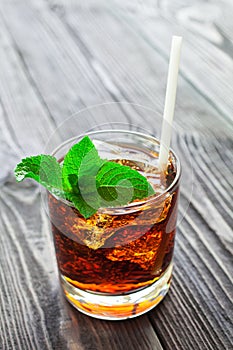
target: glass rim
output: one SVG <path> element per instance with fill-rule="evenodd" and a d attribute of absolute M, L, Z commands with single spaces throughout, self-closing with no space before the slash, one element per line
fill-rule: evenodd
<path fill-rule="evenodd" d="M 159 194 L 155 194 L 142 200 L 136 201 L 125 205 L 113 207 L 101 207 L 96 211 L 102 214 L 112 214 L 118 210 L 123 210 L 134 209 L 138 207 L 140 208 L 144 206 L 160 200 L 168 193 L 173 190 L 173 189 L 179 182 L 181 175 L 181 164 L 179 159 L 175 152 L 169 147 L 169 153 L 171 153 L 175 160 L 176 170 L 176 175 L 172 182 L 164 191 Z M 58 146 L 51 152 L 51 156 L 55 156 L 55 155 L 61 148 L 65 146 L 69 143 L 85 136 L 90 136 L 101 133 L 103 134 L 111 132 L 112 133 L 116 133 L 131 134 L 140 136 L 160 145 L 160 141 L 155 137 L 150 135 L 135 131 L 131 130 L 111 129 L 106 129 L 104 130 L 97 130 L 84 133 L 73 137 L 63 142 Z M 71 207 L 75 208 L 72 202 L 65 199 L 59 197 L 48 191 L 51 195 L 65 204 Z"/>

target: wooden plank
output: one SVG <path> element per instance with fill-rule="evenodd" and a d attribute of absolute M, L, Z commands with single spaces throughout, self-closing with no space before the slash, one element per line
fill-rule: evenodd
<path fill-rule="evenodd" d="M 6 21 L 9 20 L 9 24 L 12 35 L 16 38 L 16 42 L 24 54 L 25 61 L 31 74 L 36 81 L 38 88 L 47 104 L 48 108 L 53 112 L 55 119 L 61 122 L 72 114 L 78 111 L 84 107 L 111 101 L 111 94 L 107 93 L 100 80 L 90 65 L 88 60 L 84 55 L 79 46 L 75 44 L 72 38 L 67 32 L 60 20 L 51 12 L 46 7 L 38 14 L 36 3 L 29 5 L 26 1 L 18 4 L 10 3 L 5 6 L 5 10 L 2 14 Z M 18 10 L 22 11 L 22 17 L 18 16 Z M 112 83 L 109 80 L 108 85 Z"/>
<path fill-rule="evenodd" d="M 225 53 L 224 38 L 215 25 L 215 22 L 227 23 L 225 14 L 233 12 L 232 3 L 224 2 L 223 10 L 219 7 L 219 3 L 202 4 L 194 5 L 191 3 L 184 7 L 182 1 L 175 1 L 172 7 L 167 7 L 165 2 L 161 2 L 160 7 L 151 12 L 138 10 L 133 12 L 127 11 L 127 2 L 115 7 L 115 11 L 111 11 L 122 20 L 125 19 L 124 23 L 130 27 L 136 34 L 148 43 L 155 50 L 168 59 L 169 55 L 169 50 L 166 44 L 170 42 L 171 36 L 175 33 L 182 35 L 184 39 L 182 58 L 181 76 L 205 99 L 207 105 L 211 105 L 218 113 L 218 118 L 222 119 L 224 124 L 220 131 L 225 132 L 228 124 L 232 131 L 232 121 L 231 110 L 233 101 L 230 92 L 232 88 L 231 80 L 233 76 L 232 71 L 233 62 L 232 57 Z M 217 130 L 219 126 L 205 114 L 206 126 Z M 189 22 L 193 21 L 195 25 L 195 16 L 199 18 L 196 25 L 199 29 L 189 28 Z M 142 8 L 147 9 L 147 2 L 144 2 Z M 184 22 L 184 18 L 188 18 L 188 23 Z M 183 11 L 186 12 L 186 16 L 181 15 Z M 143 22 L 143 26 L 138 25 Z M 152 4 L 149 0 L 148 4 Z M 154 24 L 156 19 L 156 27 Z"/>
<path fill-rule="evenodd" d="M 96 16 L 96 7 L 72 7 L 72 11 L 67 11 L 66 15 L 62 17 L 77 40 L 82 40 L 103 65 L 115 83 L 129 100 L 144 104 L 152 105 L 157 111 L 162 112 L 164 91 L 166 82 L 167 68 L 170 45 L 170 23 L 159 18 L 158 21 L 159 33 L 153 33 L 155 38 L 152 42 L 152 34 L 147 36 L 147 27 L 153 26 L 154 18 L 149 18 L 149 23 L 145 22 L 142 29 L 139 24 L 140 18 L 130 17 L 123 6 L 122 12 L 114 5 L 102 7 L 101 15 Z M 191 57 L 196 57 L 198 53 L 193 52 L 192 46 L 188 46 L 192 36 L 187 42 L 182 58 L 181 78 L 179 84 L 179 88 L 183 92 L 181 97 L 178 92 L 177 107 L 177 123 L 181 128 L 186 130 L 195 129 L 204 133 L 220 131 L 225 134 L 231 125 L 222 116 L 220 109 L 214 103 L 219 92 L 215 92 L 215 96 L 208 98 L 202 94 L 202 90 L 190 76 L 190 70 L 191 62 L 185 62 Z M 232 80 L 227 73 L 220 75 L 220 70 L 218 71 L 222 85 Z M 226 71 L 231 69 L 231 65 L 225 59 Z M 213 81 L 210 89 L 217 84 Z M 124 36 L 131 40 L 121 40 Z M 122 62 L 122 57 L 127 57 L 126 61 Z M 203 44 L 201 52 L 206 51 Z M 204 88 L 208 89 L 207 81 Z M 218 58 L 221 59 L 221 51 Z M 197 80 L 200 75 L 196 74 Z M 158 30 L 156 26 L 153 30 Z M 200 79 L 203 84 L 204 79 Z"/>
<path fill-rule="evenodd" d="M 46 141 L 54 126 L 53 120 L 49 118 L 46 109 L 41 101 L 35 86 L 32 86 L 32 84 L 19 54 L 16 49 L 15 44 L 2 20 L 0 19 L 1 34 L 0 41 L 0 85 L 1 125 L 2 131 L 7 139 L 8 145 L 16 155 L 20 155 L 39 152 L 41 146 Z"/>
<path fill-rule="evenodd" d="M 73 103 L 70 96 L 77 90 L 76 96 L 83 96 L 84 104 L 89 105 L 101 101 L 97 98 L 94 102 L 90 100 L 88 96 L 94 96 L 93 91 L 89 91 L 86 86 L 91 72 L 93 85 L 93 76 L 97 79 L 95 86 L 104 91 L 108 90 L 109 94 L 105 97 L 108 101 L 112 99 L 119 100 L 123 99 L 152 107 L 160 113 L 162 112 L 167 70 L 167 63 L 164 58 L 141 40 L 125 25 L 119 26 L 119 19 L 114 19 L 103 6 L 96 17 L 94 9 L 91 13 L 85 5 L 72 12 L 67 11 L 67 16 L 61 20 L 65 21 L 71 36 L 67 39 L 67 29 L 60 24 L 54 13 L 50 13 L 44 6 L 38 21 L 37 13 L 27 6 L 23 9 L 24 21 L 30 28 L 27 32 L 27 41 L 21 33 L 21 19 L 17 19 L 17 9 L 9 4 L 6 8 L 5 16 L 12 19 L 10 23 L 12 32 L 16 37 L 19 44 L 27 54 L 29 69 L 39 85 L 41 93 L 53 113 L 60 114 L 59 121 L 81 108 L 79 104 Z M 177 112 L 177 124 L 189 131 L 190 127 L 207 133 L 206 126 L 208 119 L 215 120 L 218 127 L 218 115 L 212 107 L 207 107 L 206 103 L 190 85 L 181 80 L 182 96 L 181 102 L 178 94 Z M 44 69 L 48 60 L 53 67 L 53 72 L 47 72 L 48 79 L 45 86 Z M 130 39 L 126 41 L 121 40 L 125 31 Z M 66 104 L 61 105 L 67 110 L 61 111 L 60 100 L 65 100 Z M 83 62 L 83 56 L 87 51 L 86 66 Z M 44 50 L 43 42 L 48 42 L 48 50 Z M 80 77 L 85 72 L 85 78 L 80 82 Z M 56 89 L 56 98 L 50 99 Z M 127 61 L 122 62 L 122 57 L 127 57 Z M 55 80 L 54 84 L 56 88 L 49 85 Z M 163 81 L 163 89 L 161 90 L 161 81 Z M 62 97 L 70 91 L 69 96 Z M 79 66 L 83 68 L 79 73 Z M 81 90 L 79 86 L 85 86 Z M 60 96 L 60 88 L 63 92 Z M 203 120 L 203 108 L 205 117 Z M 7 11 L 7 7 L 12 10 Z M 159 67 L 155 71 L 154 67 Z"/>
<path fill-rule="evenodd" d="M 96 111 L 88 113 L 88 121 L 86 114 L 82 117 L 74 116 L 71 123 L 70 115 L 81 110 L 86 106 L 90 106 L 101 103 L 105 103 L 114 100 L 122 100 L 124 98 L 119 89 L 115 86 L 102 67 L 95 58 L 89 54 L 88 50 L 83 50 L 81 43 L 76 44 L 59 18 L 48 8 L 44 2 L 30 3 L 29 7 L 26 0 L 25 2 L 15 3 L 7 2 L 2 13 L 3 18 L 8 25 L 10 33 L 14 39 L 16 48 L 22 58 L 27 71 L 37 88 L 39 94 L 50 114 L 57 124 L 64 123 L 56 133 L 64 140 L 70 137 L 81 133 L 85 130 L 91 128 L 97 123 L 104 123 L 108 121 L 110 114 L 111 120 L 123 122 L 128 122 L 132 121 L 132 115 L 135 120 L 138 112 L 128 106 L 122 109 L 114 108 L 109 111 Z M 19 10 L 23 15 L 18 16 Z M 53 144 L 53 140 L 49 142 Z"/>
<path fill-rule="evenodd" d="M 111 323 L 92 319 L 75 311 L 64 302 L 58 290 L 53 249 L 47 219 L 40 205 L 38 188 L 31 181 L 17 186 L 11 176 L 12 164 L 19 155 L 30 150 L 40 148 L 57 124 L 63 121 L 65 116 L 87 105 L 112 100 L 125 99 L 155 107 L 158 111 L 162 111 L 169 48 L 167 44 L 172 30 L 181 29 L 180 18 L 177 23 L 172 16 L 180 11 L 181 3 L 176 1 L 167 13 L 150 2 L 138 3 L 136 10 L 127 2 L 117 4 L 115 13 L 103 2 L 89 1 L 82 5 L 72 2 L 20 1 L 6 1 L 1 14 L 4 21 L 0 21 L 1 34 L 0 47 L 1 52 L 0 87 L 1 116 L 0 135 L 5 144 L 1 151 L 4 167 L 4 175 L 0 184 L 5 184 L 0 194 L 1 221 L 0 250 L 1 269 L 0 274 L 0 306 L 0 342 L 4 349 L 20 348 L 27 349 L 109 349 L 160 349 L 157 333 L 164 349 L 230 349 L 233 343 L 232 314 L 232 206 L 231 202 L 232 182 L 231 168 L 233 164 L 230 116 L 231 100 L 231 61 L 225 48 L 212 43 L 209 37 L 201 37 L 200 43 L 195 39 L 191 29 L 187 28 L 187 43 L 183 70 L 179 85 L 182 96 L 178 95 L 177 122 L 179 128 L 173 140 L 182 160 L 184 172 L 180 211 L 181 216 L 190 201 L 190 161 L 194 171 L 194 191 L 189 210 L 179 226 L 175 256 L 175 265 L 173 285 L 168 295 L 162 304 L 147 315 L 131 321 Z M 113 112 L 117 120 L 140 122 L 140 114 L 132 107 Z M 68 126 L 61 138 L 76 131 Z M 93 123 L 100 120 L 97 114 L 92 116 Z M 119 7 L 128 8 L 123 17 Z M 8 154 L 12 162 L 8 166 L 6 161 Z M 196 70 L 203 61 L 203 71 Z M 194 69 L 190 57 L 195 57 Z M 218 60 L 224 63 L 224 69 L 218 64 Z M 149 120 L 153 122 L 153 114 L 149 113 Z M 12 133 L 17 125 L 17 137 Z M 225 33 L 230 25 L 224 23 Z M 225 99 L 221 94 L 222 90 L 227 94 Z M 193 38 L 196 45 L 191 46 Z"/>

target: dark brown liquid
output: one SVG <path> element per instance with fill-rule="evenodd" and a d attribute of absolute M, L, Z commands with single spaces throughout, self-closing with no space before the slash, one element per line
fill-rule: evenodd
<path fill-rule="evenodd" d="M 122 215 L 110 215 L 99 212 L 88 219 L 84 219 L 77 210 L 49 194 L 49 207 L 57 259 L 60 272 L 67 281 L 77 287 L 86 290 L 110 294 L 127 293 L 149 285 L 158 279 L 163 273 L 171 262 L 173 252 L 177 210 L 178 187 L 171 191 L 168 196 L 145 207 L 139 211 Z M 167 181 L 172 182 L 174 174 L 169 174 Z"/>

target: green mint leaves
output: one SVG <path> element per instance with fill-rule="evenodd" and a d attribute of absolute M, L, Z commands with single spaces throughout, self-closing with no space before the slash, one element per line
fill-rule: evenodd
<path fill-rule="evenodd" d="M 100 201 L 96 187 L 96 176 L 100 168 L 106 161 L 100 158 L 96 149 L 89 137 L 85 136 L 81 141 L 73 146 L 65 156 L 63 164 L 62 175 L 63 187 L 67 194 L 67 198 L 71 201 L 83 216 L 87 218 L 94 214 L 100 207 Z"/>
<path fill-rule="evenodd" d="M 104 206 L 117 206 L 124 205 L 136 199 L 142 199 L 153 194 L 154 194 L 154 190 L 148 182 L 146 178 L 136 171 L 127 166 L 112 162 L 105 162 L 98 172 L 96 176 L 96 184 L 98 192 L 103 200 Z"/>
<path fill-rule="evenodd" d="M 100 207 L 112 207 L 125 205 L 137 199 L 142 199 L 154 194 L 154 190 L 145 177 L 129 167 L 113 162 L 105 160 L 100 158 L 94 145 L 87 135 L 81 141 L 73 146 L 66 155 L 62 165 L 53 157 L 49 155 L 42 155 L 25 158 L 16 167 L 15 172 L 16 180 L 21 181 L 27 178 L 32 178 L 41 184 L 53 194 L 57 196 L 71 201 L 84 218 L 88 218 L 94 214 Z"/>
<path fill-rule="evenodd" d="M 85 136 L 81 141 L 73 146 L 66 155 L 64 159 L 62 171 L 62 177 L 64 189 L 68 191 L 72 190 L 73 187 L 69 179 L 70 175 L 74 175 L 80 178 L 84 176 L 96 176 L 97 173 L 102 164 L 104 164 L 105 161 L 100 158 L 96 149 L 89 137 Z"/>
<path fill-rule="evenodd" d="M 41 184 L 52 193 L 60 197 L 64 198 L 64 195 L 62 185 L 62 169 L 61 165 L 57 162 L 56 158 L 49 155 L 41 155 L 37 156 L 28 157 L 24 159 L 16 166 L 15 171 L 15 176 L 18 183 L 26 178 L 31 178 L 35 180 Z"/>

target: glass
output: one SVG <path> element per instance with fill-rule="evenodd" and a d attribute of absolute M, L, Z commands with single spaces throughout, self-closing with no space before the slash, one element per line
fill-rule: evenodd
<path fill-rule="evenodd" d="M 164 297 L 169 289 L 172 271 L 172 262 L 176 225 L 180 174 L 180 164 L 176 155 L 171 150 L 167 175 L 161 176 L 157 168 L 159 145 L 159 141 L 152 137 L 135 131 L 115 130 L 100 130 L 87 133 L 95 145 L 101 157 L 130 166 L 143 174 L 154 187 L 156 194 L 144 200 L 135 201 L 126 206 L 100 209 L 90 219 L 84 219 L 70 202 L 60 199 L 49 193 L 48 198 L 50 218 L 62 288 L 68 301 L 80 311 L 94 317 L 112 320 L 131 318 L 144 313 L 156 306 Z M 80 141 L 84 135 L 80 135 L 65 142 L 54 151 L 53 155 L 61 161 L 72 145 Z"/>

